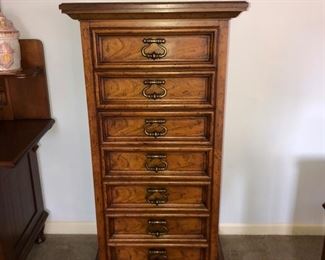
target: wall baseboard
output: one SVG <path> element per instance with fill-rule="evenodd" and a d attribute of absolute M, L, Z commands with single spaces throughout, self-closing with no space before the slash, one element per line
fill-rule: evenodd
<path fill-rule="evenodd" d="M 94 222 L 54 222 L 48 221 L 45 226 L 45 233 L 48 234 L 97 234 L 97 230 L 96 223 Z"/>
<path fill-rule="evenodd" d="M 325 234 L 325 225 L 314 225 L 292 224 L 277 224 L 263 225 L 241 224 L 220 224 L 219 231 L 221 235 L 315 235 L 320 236 Z"/>
<path fill-rule="evenodd" d="M 286 224 L 264 225 L 237 224 L 220 224 L 220 234 L 225 235 L 316 235 L 320 236 L 325 234 L 325 225 L 294 225 Z M 48 234 L 97 234 L 96 222 L 52 222 L 50 221 L 46 223 L 45 233 Z"/>

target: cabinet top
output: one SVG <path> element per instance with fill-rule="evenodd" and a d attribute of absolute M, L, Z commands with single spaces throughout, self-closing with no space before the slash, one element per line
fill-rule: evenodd
<path fill-rule="evenodd" d="M 10 168 L 14 167 L 19 161 L 29 150 L 33 148 L 44 134 L 51 128 L 55 121 L 51 119 L 30 119 L 28 120 L 0 120 L 0 168 L 3 167 Z"/>
<path fill-rule="evenodd" d="M 147 2 L 137 3 L 64 3 L 59 6 L 60 10 L 74 19 L 81 20 L 93 20 L 116 19 L 184 19 L 198 18 L 203 19 L 215 18 L 216 19 L 229 19 L 238 16 L 243 11 L 247 10 L 249 4 L 245 1 L 217 1 L 215 2 L 181 2 L 149 3 Z"/>

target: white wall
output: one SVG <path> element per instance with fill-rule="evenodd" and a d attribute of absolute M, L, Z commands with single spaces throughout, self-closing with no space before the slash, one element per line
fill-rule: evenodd
<path fill-rule="evenodd" d="M 284 230 L 275 231 L 274 227 L 284 225 L 301 225 L 314 227 L 313 232 L 319 233 L 319 228 L 324 222 L 324 213 L 320 206 L 325 200 L 325 5 L 323 0 L 282 0 L 264 1 L 253 0 L 248 12 L 242 14 L 231 22 L 227 103 L 226 115 L 221 217 L 221 221 L 227 233 L 226 227 L 235 228 L 235 232 L 248 232 L 257 226 L 272 227 L 273 233 L 280 233 Z M 55 126 L 42 140 L 39 154 L 44 194 L 46 206 L 50 211 L 50 221 L 94 222 L 95 217 L 85 94 L 79 28 L 78 22 L 61 13 L 58 9 L 59 0 L 1 0 L 1 9 L 15 24 L 20 29 L 22 38 L 37 38 L 44 41 L 50 97 L 53 117 L 57 120 Z M 69 228 L 65 225 L 63 231 Z"/>

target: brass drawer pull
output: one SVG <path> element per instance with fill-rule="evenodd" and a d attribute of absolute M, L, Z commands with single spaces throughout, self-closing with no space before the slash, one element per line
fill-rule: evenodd
<path fill-rule="evenodd" d="M 155 59 L 160 59 L 166 56 L 167 55 L 167 51 L 166 47 L 161 44 L 166 44 L 166 40 L 161 38 L 154 39 L 152 38 L 144 38 L 143 41 L 144 44 L 146 44 L 141 50 L 142 56 L 147 58 L 148 59 L 157 60 Z M 159 48 L 159 51 L 157 51 L 147 52 L 147 50 L 152 44 L 156 44 Z"/>
<path fill-rule="evenodd" d="M 157 238 L 161 237 L 160 236 L 168 234 L 168 230 L 169 232 L 167 225 L 167 221 L 165 220 L 148 220 L 148 234 L 149 234 L 156 237 Z"/>
<path fill-rule="evenodd" d="M 149 249 L 148 254 L 148 260 L 168 260 L 167 251 L 164 249 Z"/>
<path fill-rule="evenodd" d="M 166 84 L 165 83 L 165 80 L 146 80 L 143 82 L 145 86 L 142 92 L 142 95 L 147 98 L 150 99 L 157 100 L 155 99 L 160 99 L 166 96 L 167 94 L 167 90 L 162 85 Z M 158 92 L 154 91 L 152 92 L 149 90 L 153 88 L 153 86 L 156 86 L 162 91 Z"/>
<path fill-rule="evenodd" d="M 147 159 L 145 165 L 146 169 L 149 171 L 153 171 L 157 173 L 160 171 L 164 171 L 167 170 L 168 166 L 168 164 L 166 160 L 167 156 L 163 154 L 150 154 L 146 155 Z"/>
<path fill-rule="evenodd" d="M 164 204 L 168 202 L 168 190 L 165 188 L 147 188 L 146 193 L 147 191 L 146 197 L 146 201 L 151 204 L 155 204 L 157 206 L 161 204 Z"/>
<path fill-rule="evenodd" d="M 156 138 L 161 136 L 165 136 L 166 135 L 168 131 L 166 127 L 166 126 L 163 125 L 167 122 L 166 121 L 165 119 L 146 119 L 145 122 L 144 131 L 145 135 Z"/>

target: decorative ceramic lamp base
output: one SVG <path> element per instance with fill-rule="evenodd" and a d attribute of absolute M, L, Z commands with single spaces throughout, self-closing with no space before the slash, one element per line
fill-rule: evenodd
<path fill-rule="evenodd" d="M 18 40 L 19 36 L 19 32 L 15 28 L 10 20 L 8 20 L 0 11 L 0 74 L 12 74 L 20 71 L 21 67 L 21 55 L 19 42 Z"/>

